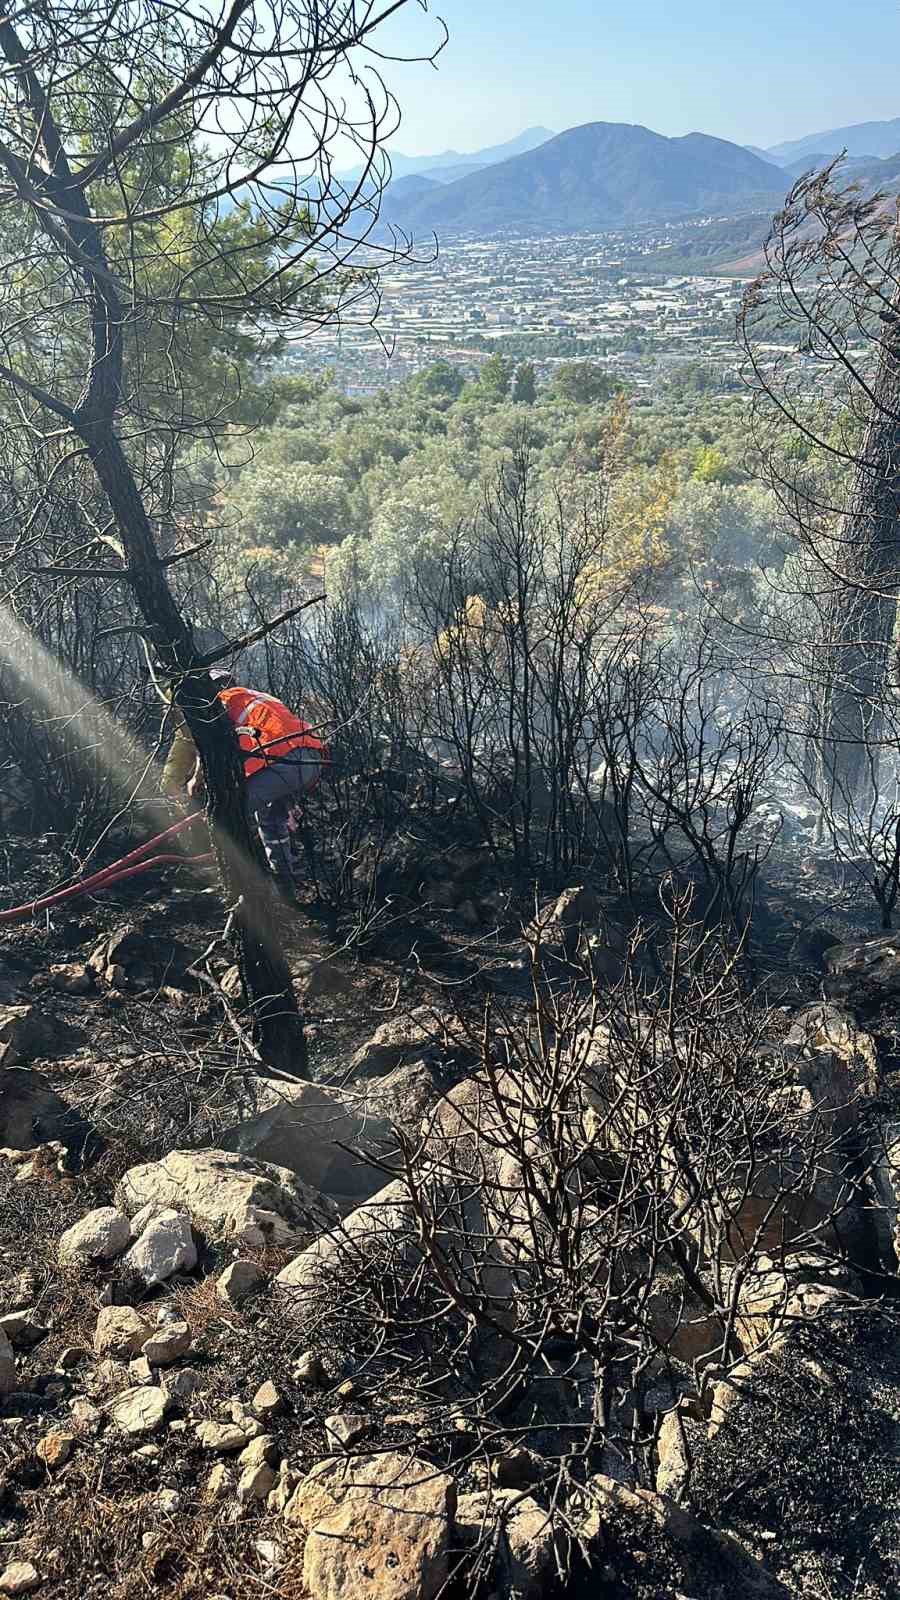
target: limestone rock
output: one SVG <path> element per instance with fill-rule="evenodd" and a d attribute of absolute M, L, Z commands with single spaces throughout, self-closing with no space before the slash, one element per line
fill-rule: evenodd
<path fill-rule="evenodd" d="M 333 1447 L 348 1449 L 365 1437 L 372 1429 L 371 1419 L 367 1415 L 356 1413 L 336 1413 L 326 1417 L 323 1423 L 327 1442 Z"/>
<path fill-rule="evenodd" d="M 156 1330 L 144 1344 L 142 1354 L 151 1366 L 169 1366 L 183 1357 L 190 1350 L 192 1336 L 190 1327 L 185 1321 L 169 1322 Z"/>
<path fill-rule="evenodd" d="M 198 1441 L 203 1449 L 213 1453 L 230 1454 L 244 1449 L 249 1442 L 248 1434 L 243 1427 L 235 1423 L 226 1423 L 207 1420 L 199 1424 L 195 1430 Z"/>
<path fill-rule="evenodd" d="M 448 1580 L 450 1530 L 457 1502 L 454 1480 L 430 1464 L 403 1453 L 393 1453 L 320 1463 L 297 1487 L 285 1516 L 307 1529 L 303 1572 L 306 1589 L 319 1600 L 435 1600 Z"/>
<path fill-rule="evenodd" d="M 168 1398 L 164 1390 L 155 1386 L 137 1386 L 125 1390 L 110 1401 L 107 1408 L 111 1420 L 121 1431 L 134 1435 L 150 1434 L 156 1432 L 164 1420 L 168 1406 Z"/>
<path fill-rule="evenodd" d="M 151 1331 L 146 1321 L 131 1306 L 103 1306 L 98 1315 L 94 1338 L 94 1351 L 99 1356 L 110 1356 L 123 1361 L 139 1354 Z"/>
<path fill-rule="evenodd" d="M 266 1380 L 257 1390 L 251 1403 L 252 1412 L 263 1421 L 281 1414 L 284 1410 L 284 1400 L 271 1380 Z"/>
<path fill-rule="evenodd" d="M 125 1265 L 140 1276 L 148 1287 L 158 1284 L 177 1273 L 191 1271 L 197 1262 L 197 1252 L 192 1233 L 190 1219 L 184 1212 L 165 1208 L 152 1218 L 124 1258 Z"/>
<path fill-rule="evenodd" d="M 117 1199 L 129 1216 L 151 1201 L 166 1208 L 185 1210 L 196 1224 L 218 1238 L 236 1235 L 253 1220 L 253 1210 L 272 1211 L 289 1229 L 299 1244 L 334 1225 L 336 1214 L 334 1206 L 300 1180 L 292 1171 L 225 1150 L 173 1151 L 162 1160 L 133 1167 L 125 1174 L 117 1189 Z"/>
<path fill-rule="evenodd" d="M 279 1450 L 275 1440 L 271 1435 L 263 1434 L 249 1442 L 241 1452 L 238 1458 L 239 1464 L 244 1467 L 254 1466 L 264 1462 L 270 1466 L 277 1466 L 279 1458 Z"/>
<path fill-rule="evenodd" d="M 382 1183 L 381 1173 L 365 1160 L 365 1150 L 388 1140 L 390 1128 L 343 1099 L 339 1093 L 310 1082 L 291 1083 L 260 1077 L 251 1083 L 249 1091 L 250 1115 L 220 1135 L 222 1147 L 286 1169 L 314 1188 L 330 1195 L 368 1197 Z"/>
<path fill-rule="evenodd" d="M 128 1218 L 114 1207 L 104 1206 L 91 1211 L 61 1235 L 58 1248 L 58 1259 L 61 1265 L 92 1261 L 109 1261 L 121 1254 L 129 1245 L 131 1234 Z"/>
<path fill-rule="evenodd" d="M 402 1251 L 404 1238 L 408 1238 L 410 1254 L 415 1250 L 415 1227 L 407 1188 L 401 1180 L 395 1180 L 343 1219 L 340 1228 L 321 1235 L 280 1271 L 275 1281 L 281 1288 L 309 1293 L 325 1285 L 336 1270 L 358 1271 L 360 1254 L 374 1258 L 382 1251 Z"/>
<path fill-rule="evenodd" d="M 40 1586 L 42 1580 L 38 1571 L 30 1561 L 15 1561 L 8 1564 L 0 1574 L 0 1593 L 11 1596 L 31 1593 Z"/>
<path fill-rule="evenodd" d="M 216 1281 L 216 1291 L 218 1298 L 238 1309 L 248 1297 L 265 1279 L 265 1272 L 254 1262 L 246 1260 L 237 1260 L 229 1265 Z"/>
<path fill-rule="evenodd" d="M 407 1015 L 391 1017 L 377 1028 L 369 1040 L 355 1052 L 350 1064 L 350 1075 L 355 1078 L 379 1077 L 412 1060 L 439 1056 L 442 1052 L 443 1023 L 429 1007 L 419 1007 Z"/>
<path fill-rule="evenodd" d="M 247 1465 L 242 1473 L 237 1486 L 237 1500 L 242 1505 L 255 1501 L 266 1500 L 274 1488 L 277 1480 L 277 1473 L 264 1461 Z"/>
<path fill-rule="evenodd" d="M 457 1531 L 466 1547 L 484 1546 L 486 1539 L 497 1549 L 504 1578 L 502 1588 L 518 1600 L 538 1600 L 552 1585 L 556 1571 L 558 1535 L 554 1533 L 552 1516 L 531 1497 L 510 1489 L 496 1489 L 460 1496 L 456 1518 Z"/>

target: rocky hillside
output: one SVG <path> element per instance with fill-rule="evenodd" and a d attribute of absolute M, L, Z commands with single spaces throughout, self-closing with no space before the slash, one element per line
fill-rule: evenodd
<path fill-rule="evenodd" d="M 304 994 L 317 1082 L 273 1078 L 236 1047 L 227 951 L 216 940 L 215 898 L 190 884 L 143 902 L 123 889 L 87 916 L 2 936 L 3 1009 L 0 1013 L 0 1593 L 128 1600 L 151 1593 L 183 1600 L 436 1600 L 436 1596 L 789 1597 L 889 1593 L 900 1553 L 900 1364 L 895 1313 L 900 1124 L 894 1119 L 900 940 L 894 935 L 827 949 L 827 974 L 812 979 L 825 937 L 799 945 L 777 986 L 781 1005 L 738 1015 L 721 977 L 695 969 L 684 1001 L 657 980 L 674 958 L 660 923 L 650 941 L 636 933 L 622 906 L 585 883 L 550 898 L 527 920 L 509 904 L 493 868 L 479 853 L 455 847 L 383 863 L 393 938 L 354 953 L 300 922 L 287 931 L 299 991 Z M 804 1001 L 804 961 L 813 987 L 824 983 L 827 1000 Z"/>

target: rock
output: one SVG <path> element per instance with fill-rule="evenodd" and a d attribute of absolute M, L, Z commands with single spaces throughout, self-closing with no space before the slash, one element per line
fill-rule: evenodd
<path fill-rule="evenodd" d="M 94 1351 L 99 1356 L 110 1356 L 123 1361 L 139 1354 L 151 1331 L 146 1321 L 130 1306 L 104 1306 L 99 1312 L 94 1337 Z"/>
<path fill-rule="evenodd" d="M 206 1482 L 204 1498 L 208 1501 L 215 1501 L 223 1497 L 228 1489 L 230 1481 L 229 1468 L 223 1463 L 217 1463 L 212 1469 Z"/>
<path fill-rule="evenodd" d="M 247 1260 L 239 1260 L 230 1264 L 219 1277 L 216 1282 L 216 1291 L 218 1298 L 238 1309 L 248 1297 L 266 1278 L 265 1272 L 254 1262 Z"/>
<path fill-rule="evenodd" d="M 388 1125 L 346 1103 L 339 1093 L 310 1082 L 291 1083 L 259 1077 L 248 1087 L 248 1116 L 219 1135 L 221 1146 L 288 1170 L 315 1189 L 329 1195 L 367 1197 L 383 1182 L 380 1172 L 365 1161 L 364 1150 L 385 1142 L 391 1133 Z"/>
<path fill-rule="evenodd" d="M 134 1383 L 148 1383 L 153 1381 L 153 1372 L 149 1360 L 146 1355 L 143 1354 L 131 1360 L 129 1364 L 129 1373 Z"/>
<path fill-rule="evenodd" d="M 58 1356 L 58 1367 L 64 1371 L 72 1370 L 88 1358 L 88 1352 L 81 1346 L 65 1346 Z"/>
<path fill-rule="evenodd" d="M 506 1489 L 523 1489 L 531 1486 L 541 1478 L 541 1462 L 527 1449 L 519 1447 L 494 1456 L 491 1461 L 491 1478 L 498 1487 Z"/>
<path fill-rule="evenodd" d="M 194 1151 L 174 1151 L 160 1161 L 133 1167 L 125 1174 L 116 1191 L 117 1199 L 129 1216 L 151 1201 L 164 1207 L 186 1211 L 195 1223 L 215 1237 L 231 1237 L 253 1222 L 253 1211 L 274 1212 L 298 1244 L 333 1226 L 337 1215 L 334 1206 L 286 1169 L 225 1150 L 209 1149 Z"/>
<path fill-rule="evenodd" d="M 58 1247 L 58 1260 L 62 1266 L 82 1262 L 112 1260 L 127 1249 L 131 1236 L 130 1224 L 127 1217 L 114 1207 L 106 1206 L 91 1210 L 61 1236 Z"/>
<path fill-rule="evenodd" d="M 318 1600 L 435 1600 L 448 1581 L 450 1528 L 457 1504 L 454 1480 L 430 1464 L 403 1453 L 391 1452 L 381 1455 L 320 1463 L 299 1485 L 289 1503 L 285 1517 L 306 1529 L 303 1574 L 306 1590 Z"/>
<path fill-rule="evenodd" d="M 372 1431 L 371 1419 L 363 1414 L 351 1413 L 337 1413 L 326 1417 L 323 1423 L 327 1442 L 333 1447 L 348 1449 Z"/>
<path fill-rule="evenodd" d="M 542 909 L 526 931 L 526 939 L 550 948 L 559 946 L 561 955 L 568 961 L 573 961 L 577 954 L 582 935 L 593 931 L 601 915 L 601 901 L 596 892 L 588 886 L 581 885 L 564 890 L 555 900 Z"/>
<path fill-rule="evenodd" d="M 263 1421 L 280 1415 L 285 1409 L 284 1400 L 271 1380 L 266 1380 L 257 1390 L 251 1403 L 252 1412 Z"/>
<path fill-rule="evenodd" d="M 467 1547 L 487 1547 L 496 1549 L 502 1576 L 497 1587 L 517 1600 L 536 1600 L 552 1589 L 557 1568 L 557 1551 L 561 1536 L 555 1535 L 552 1516 L 531 1497 L 512 1490 L 483 1491 L 460 1497 L 456 1518 L 457 1532 Z"/>
<path fill-rule="evenodd" d="M 708 1600 L 737 1596 L 744 1600 L 790 1600 L 789 1591 L 729 1535 L 709 1529 L 670 1500 L 647 1489 L 632 1489 L 608 1477 L 597 1475 L 588 1480 L 587 1491 L 593 1506 L 582 1531 L 582 1540 L 616 1579 L 617 1593 L 644 1597 L 658 1594 L 696 1596 Z"/>
<path fill-rule="evenodd" d="M 36 1448 L 36 1453 L 50 1471 L 56 1471 L 69 1460 L 77 1441 L 72 1433 L 54 1430 L 43 1436 Z"/>
<path fill-rule="evenodd" d="M 189 1325 L 185 1322 L 171 1322 L 160 1328 L 147 1339 L 143 1347 L 143 1355 L 151 1366 L 169 1366 L 183 1357 L 190 1350 L 192 1337 Z"/>
<path fill-rule="evenodd" d="M 93 1437 L 99 1432 L 103 1422 L 103 1414 L 93 1402 L 83 1397 L 78 1397 L 72 1401 L 71 1408 L 72 1422 L 78 1437 Z"/>
<path fill-rule="evenodd" d="M 308 1351 L 300 1356 L 293 1369 L 293 1374 L 296 1381 L 318 1387 L 324 1387 L 328 1381 L 328 1376 L 319 1357 L 314 1352 Z"/>
<path fill-rule="evenodd" d="M 94 985 L 94 972 L 84 962 L 52 963 L 46 975 L 45 986 L 56 992 L 80 995 L 92 992 Z"/>
<path fill-rule="evenodd" d="M 183 1502 L 182 1497 L 177 1491 L 170 1489 L 163 1489 L 154 1496 L 153 1505 L 158 1514 L 164 1516 L 174 1516 L 181 1510 Z"/>
<path fill-rule="evenodd" d="M 142 1278 L 148 1287 L 161 1283 L 176 1273 L 191 1271 L 197 1262 L 197 1252 L 192 1233 L 190 1219 L 185 1213 L 166 1208 L 152 1218 L 124 1258 L 124 1264 Z"/>
<path fill-rule="evenodd" d="M 416 1231 L 407 1189 L 401 1180 L 395 1180 L 344 1219 L 339 1229 L 321 1235 L 281 1270 L 275 1281 L 279 1287 L 296 1293 L 301 1306 L 304 1296 L 318 1290 L 326 1291 L 335 1274 L 358 1274 L 361 1254 L 371 1260 L 386 1252 L 401 1252 L 406 1238 L 410 1254 L 416 1249 Z"/>
<path fill-rule="evenodd" d="M 0 1593 L 12 1596 L 29 1593 L 38 1588 L 42 1581 L 37 1569 L 30 1561 L 13 1561 L 0 1574 Z"/>
<path fill-rule="evenodd" d="M 900 932 L 894 932 L 855 942 L 839 944 L 829 949 L 825 957 L 828 975 L 824 986 L 828 995 L 838 999 L 849 997 L 855 1004 L 880 1003 L 883 999 L 900 991 Z"/>
<path fill-rule="evenodd" d="M 656 1477 L 656 1489 L 658 1493 L 678 1499 L 688 1484 L 694 1458 L 704 1432 L 703 1426 L 677 1408 L 666 1414 L 660 1426 L 657 1442 L 658 1463 Z"/>
<path fill-rule="evenodd" d="M 153 1433 L 163 1424 L 168 1406 L 168 1397 L 163 1389 L 155 1386 L 137 1386 L 125 1390 L 108 1402 L 107 1411 L 114 1425 L 122 1431 L 132 1435 L 141 1435 Z"/>
<path fill-rule="evenodd" d="M 61 1158 L 64 1170 L 78 1173 L 103 1152 L 103 1141 L 92 1126 L 54 1090 L 45 1075 L 29 1067 L 7 1067 L 0 1074 L 0 1146 L 19 1151 L 34 1151 L 38 1145 L 59 1144 L 63 1153 Z M 27 1168 L 21 1167 L 17 1176 L 26 1173 Z M 40 1139 L 35 1136 L 35 1129 L 40 1129 Z"/>
<path fill-rule="evenodd" d="M 234 1453 L 245 1448 L 249 1442 L 248 1434 L 243 1427 L 235 1423 L 224 1423 L 208 1420 L 198 1424 L 195 1431 L 198 1441 L 203 1449 L 212 1452 L 224 1454 Z"/>
<path fill-rule="evenodd" d="M 9 1340 L 15 1349 L 29 1350 L 44 1339 L 50 1331 L 47 1326 L 36 1320 L 32 1312 L 28 1310 L 19 1310 L 0 1317 L 0 1330 Z"/>
<path fill-rule="evenodd" d="M 274 1514 L 284 1514 L 295 1493 L 300 1481 L 300 1474 L 286 1466 L 282 1465 L 275 1485 L 268 1499 L 268 1508 Z"/>
<path fill-rule="evenodd" d="M 28 1063 L 52 1055 L 57 1046 L 60 1030 L 54 1019 L 34 1004 L 0 1005 L 0 1067 L 6 1068 Z"/>
<path fill-rule="evenodd" d="M 448 1025 L 428 1007 L 419 1007 L 407 1015 L 391 1017 L 379 1026 L 369 1040 L 356 1051 L 350 1062 L 350 1077 L 365 1078 L 381 1076 L 412 1060 L 440 1060 L 446 1052 L 444 1042 Z"/>
<path fill-rule="evenodd" d="M 183 1401 L 188 1400 L 202 1387 L 203 1381 L 201 1374 L 193 1367 L 185 1367 L 176 1372 L 167 1372 L 163 1377 L 162 1382 L 166 1392 L 173 1401 Z"/>
<path fill-rule="evenodd" d="M 404 1064 L 367 1085 L 363 1104 L 366 1111 L 392 1127 L 409 1134 L 418 1128 L 427 1112 L 441 1097 L 443 1090 L 438 1069 L 433 1063 L 426 1060 L 416 1060 Z"/>
<path fill-rule="evenodd" d="M 270 1435 L 263 1434 L 249 1442 L 241 1452 L 238 1458 L 239 1464 L 243 1467 L 254 1466 L 264 1462 L 270 1466 L 277 1466 L 279 1459 L 279 1450 L 275 1439 Z"/>
<path fill-rule="evenodd" d="M 277 1474 L 270 1465 L 264 1461 L 246 1466 L 240 1477 L 237 1488 L 237 1500 L 242 1505 L 255 1501 L 266 1500 L 274 1488 L 277 1480 Z"/>

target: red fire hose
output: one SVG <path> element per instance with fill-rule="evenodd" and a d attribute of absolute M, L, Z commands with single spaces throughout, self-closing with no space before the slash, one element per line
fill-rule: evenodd
<path fill-rule="evenodd" d="M 201 813 L 195 813 L 180 820 L 116 862 L 71 886 L 27 903 L 0 912 L 0 925 L 29 917 L 35 913 L 92 892 L 98 892 L 114 883 L 124 881 L 140 873 L 165 864 L 196 865 L 214 860 L 212 852 L 190 857 L 173 853 L 151 854 L 159 845 L 181 832 L 200 817 Z"/>

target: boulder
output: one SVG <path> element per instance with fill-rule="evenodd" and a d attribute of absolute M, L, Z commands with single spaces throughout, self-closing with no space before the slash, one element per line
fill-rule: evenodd
<path fill-rule="evenodd" d="M 309 1082 L 292 1083 L 261 1077 L 251 1081 L 246 1099 L 247 1115 L 219 1135 L 221 1147 L 288 1169 L 309 1185 L 329 1195 L 367 1197 L 381 1185 L 382 1175 L 365 1160 L 365 1149 L 384 1142 L 390 1134 L 389 1124 L 360 1114 L 359 1110 L 345 1103 L 338 1093 Z"/>
<path fill-rule="evenodd" d="M 553 1517 L 531 1497 L 509 1489 L 496 1489 L 460 1496 L 456 1517 L 456 1533 L 467 1549 L 492 1549 L 495 1553 L 496 1589 L 516 1600 L 540 1600 L 545 1593 L 552 1592 L 558 1564 L 558 1548 L 563 1534 L 554 1530 Z"/>
<path fill-rule="evenodd" d="M 149 1324 L 137 1311 L 128 1306 L 103 1306 L 98 1315 L 94 1338 L 94 1351 L 99 1356 L 110 1356 L 120 1360 L 127 1360 L 139 1354 L 151 1331 Z"/>
<path fill-rule="evenodd" d="M 168 1407 L 168 1397 L 164 1389 L 154 1386 L 140 1385 L 122 1391 L 108 1403 L 107 1410 L 111 1421 L 120 1431 L 134 1435 L 145 1435 L 154 1433 L 163 1423 Z"/>
<path fill-rule="evenodd" d="M 143 1345 L 142 1353 L 151 1367 L 168 1366 L 181 1359 L 190 1350 L 192 1337 L 190 1326 L 185 1321 L 167 1322 L 157 1329 Z"/>
<path fill-rule="evenodd" d="M 29 1594 L 42 1585 L 42 1579 L 37 1569 L 31 1561 L 18 1560 L 8 1563 L 0 1574 L 0 1593 L 10 1596 Z"/>
<path fill-rule="evenodd" d="M 824 987 L 828 996 L 837 1000 L 848 998 L 857 1006 L 880 1004 L 885 998 L 900 992 L 900 930 L 863 940 L 843 943 L 830 947 L 825 956 L 827 971 Z"/>
<path fill-rule="evenodd" d="M 122 1212 L 111 1206 L 103 1206 L 90 1211 L 61 1236 L 58 1247 L 58 1259 L 61 1266 L 90 1261 L 110 1261 L 126 1250 L 130 1242 L 131 1232 L 128 1219 Z"/>
<path fill-rule="evenodd" d="M 238 1260 L 231 1263 L 218 1278 L 216 1284 L 216 1291 L 219 1298 L 235 1308 L 239 1308 L 251 1293 L 265 1281 L 266 1273 L 255 1262 L 247 1260 Z"/>
<path fill-rule="evenodd" d="M 200 1423 L 195 1430 L 197 1439 L 202 1448 L 210 1453 L 232 1454 L 243 1450 L 250 1441 L 247 1431 L 242 1425 L 234 1422 L 217 1422 L 213 1420 L 207 1420 Z"/>
<path fill-rule="evenodd" d="M 306 1590 L 318 1600 L 436 1600 L 448 1581 L 451 1527 L 457 1503 L 454 1480 L 431 1464 L 404 1453 L 390 1452 L 380 1455 L 322 1462 L 296 1488 L 285 1513 L 287 1520 L 306 1529 L 303 1574 Z"/>
<path fill-rule="evenodd" d="M 16 1350 L 29 1350 L 42 1341 L 49 1333 L 49 1328 L 39 1321 L 31 1308 L 10 1312 L 0 1318 L 0 1329 Z"/>
<path fill-rule="evenodd" d="M 96 1130 L 58 1095 L 44 1075 L 30 1067 L 8 1067 L 0 1073 L 0 1147 L 15 1150 L 33 1150 L 42 1144 L 57 1142 L 64 1147 L 63 1165 L 68 1172 L 78 1172 L 102 1153 L 104 1145 Z"/>
<path fill-rule="evenodd" d="M 426 1114 L 439 1100 L 443 1092 L 439 1071 L 433 1061 L 418 1059 L 404 1064 L 367 1084 L 363 1104 L 366 1116 L 374 1118 L 392 1128 L 411 1134 L 418 1128 Z"/>
<path fill-rule="evenodd" d="M 155 1286 L 177 1273 L 191 1271 L 197 1264 L 197 1251 L 193 1238 L 189 1216 L 182 1211 L 164 1209 L 151 1218 L 124 1258 L 124 1265 L 141 1278 L 148 1287 Z"/>
<path fill-rule="evenodd" d="M 25 1064 L 52 1055 L 58 1046 L 61 1030 L 53 1017 L 34 1004 L 0 1005 L 0 1067 L 5 1068 Z"/>
<path fill-rule="evenodd" d="M 337 1214 L 333 1205 L 285 1168 L 220 1149 L 174 1151 L 161 1160 L 136 1166 L 126 1172 L 116 1190 L 116 1200 L 130 1216 L 151 1201 L 168 1209 L 186 1211 L 197 1226 L 217 1237 L 234 1237 L 250 1226 L 258 1227 L 258 1216 L 269 1212 L 283 1227 L 285 1235 L 298 1243 L 334 1226 Z"/>
<path fill-rule="evenodd" d="M 446 1054 L 448 1022 L 436 1015 L 430 1007 L 422 1006 L 405 1015 L 392 1016 L 379 1026 L 369 1040 L 357 1050 L 350 1062 L 350 1077 L 355 1078 L 379 1077 L 412 1060 L 440 1061 Z"/>
<path fill-rule="evenodd" d="M 668 1498 L 646 1489 L 634 1489 L 598 1473 L 586 1485 L 590 1510 L 582 1531 L 582 1541 L 604 1566 L 604 1594 L 615 1600 L 657 1600 L 660 1595 L 702 1596 L 704 1600 L 790 1600 L 790 1591 L 730 1535 L 708 1528 Z"/>

